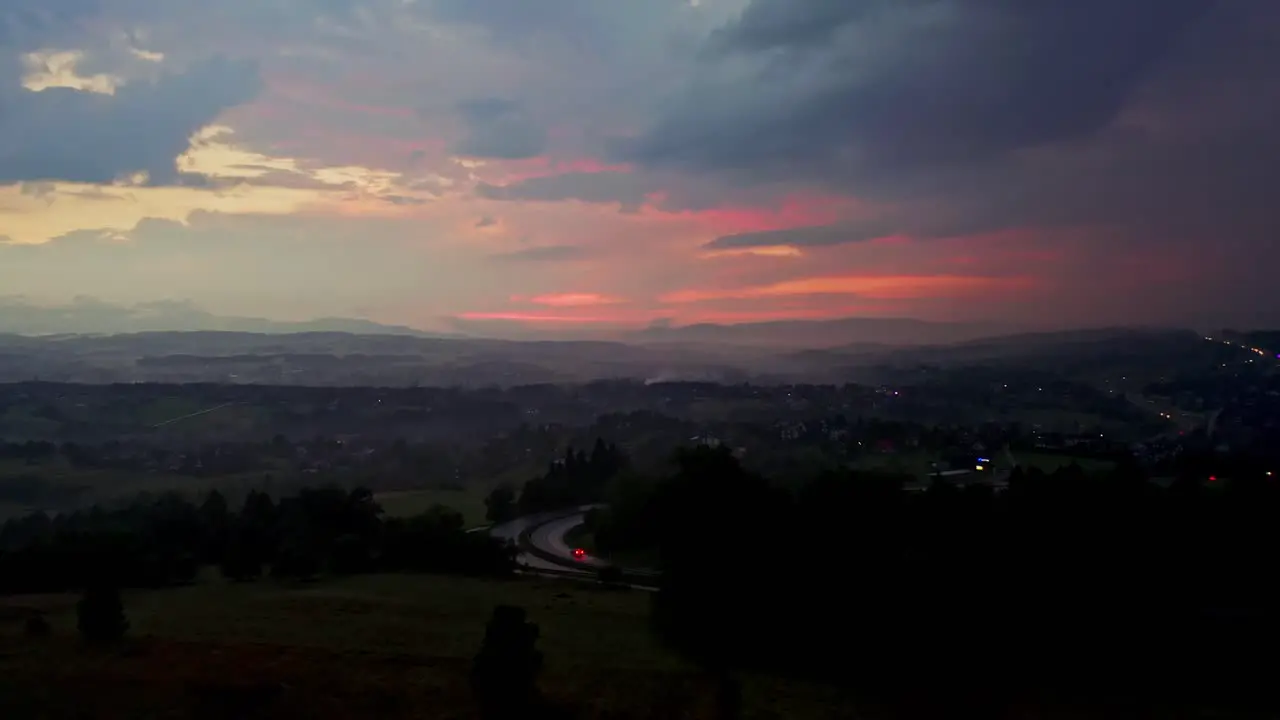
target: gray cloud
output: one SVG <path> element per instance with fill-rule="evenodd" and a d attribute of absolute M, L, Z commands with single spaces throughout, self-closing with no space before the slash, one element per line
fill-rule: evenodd
<path fill-rule="evenodd" d="M 428 5 L 433 16 L 445 21 L 480 25 L 503 37 L 519 36 L 554 28 L 579 27 L 590 22 L 595 15 L 592 0 L 544 0 L 535 4 L 521 0 L 434 0 Z"/>
<path fill-rule="evenodd" d="M 525 0 L 432 0 L 424 5 L 432 18 L 446 22 L 469 24 L 483 27 L 497 40 L 505 43 L 543 40 L 550 35 L 580 51 L 595 55 L 627 54 L 633 48 L 653 40 L 654 32 L 672 28 L 670 18 L 691 8 L 686 0 L 656 0 L 601 2 L 597 0 L 540 0 L 536 2 Z"/>
<path fill-rule="evenodd" d="M 685 101 L 671 108 L 648 133 L 620 148 L 625 158 L 649 164 L 721 170 L 748 170 L 817 177 L 839 174 L 928 171 L 937 166 L 988 160 L 1013 151 L 1086 136 L 1106 127 L 1192 21 L 1211 5 L 1212 0 L 1039 0 L 923 0 L 892 4 L 875 0 L 754 0 L 740 19 L 713 34 L 710 57 Z"/>
<path fill-rule="evenodd" d="M 392 205 L 403 206 L 416 206 L 425 204 L 428 200 L 416 197 L 399 195 L 382 195 L 377 198 Z"/>
<path fill-rule="evenodd" d="M 739 17 L 713 34 L 708 43 L 708 52 L 759 51 L 788 46 L 821 44 L 832 40 L 839 29 L 850 23 L 868 18 L 892 8 L 919 5 L 930 0 L 814 0 L 798 3 L 787 0 L 757 0 L 750 3 Z"/>
<path fill-rule="evenodd" d="M 877 228 L 873 223 L 863 227 L 841 224 L 834 225 L 802 227 L 737 234 L 719 237 L 705 244 L 704 248 L 710 250 L 726 250 L 780 246 L 805 247 L 823 247 L 867 241 L 889 234 L 882 228 Z"/>
<path fill-rule="evenodd" d="M 1026 2 L 1011 0 L 753 0 L 746 12 L 710 36 L 685 94 L 677 97 L 644 133 L 617 146 L 618 158 L 635 162 L 645 171 L 673 169 L 724 182 L 740 190 L 771 181 L 803 183 L 861 197 L 880 213 L 861 223 L 841 224 L 855 236 L 902 234 L 922 238 L 966 236 L 1009 229 L 1072 228 L 1076 237 L 1111 237 L 1117 253 L 1140 247 L 1198 247 L 1217 259 L 1201 269 L 1204 281 L 1232 290 L 1213 302 L 1257 303 L 1269 293 L 1264 267 L 1280 263 L 1280 215 L 1267 195 L 1280 181 L 1280 102 L 1280 4 L 1266 0 L 1086 0 Z M 749 237 L 715 242 L 724 247 L 779 239 Z"/>
<path fill-rule="evenodd" d="M 193 179 L 180 177 L 174 160 L 187 149 L 190 135 L 214 119 L 221 111 L 253 99 L 261 85 L 256 65 L 241 61 L 214 59 L 191 66 L 182 73 L 165 74 L 153 83 L 140 82 L 119 87 L 113 96 L 62 88 L 31 92 L 18 86 L 14 77 L 11 84 L 0 89 L 0 182 L 51 180 L 104 183 L 138 172 L 147 172 L 152 184 L 190 183 Z"/>
<path fill-rule="evenodd" d="M 553 245 L 551 246 L 533 247 L 511 252 L 497 254 L 490 256 L 491 260 L 502 262 L 555 262 L 579 260 L 587 256 L 586 250 L 578 246 L 566 245 Z"/>
<path fill-rule="evenodd" d="M 537 156 L 545 150 L 547 140 L 545 129 L 538 124 L 520 103 L 500 98 L 486 98 L 462 103 L 458 110 L 466 125 L 467 134 L 463 140 L 454 146 L 454 153 L 475 157 L 502 159 L 522 159 Z"/>
<path fill-rule="evenodd" d="M 504 186 L 497 186 L 483 183 L 477 186 L 476 193 L 491 200 L 550 202 L 574 200 L 591 203 L 618 203 L 624 210 L 633 211 L 645 204 L 646 197 L 657 189 L 652 179 L 635 174 L 607 172 L 603 173 L 573 173 L 535 178 Z"/>
<path fill-rule="evenodd" d="M 76 24 L 97 14 L 100 6 L 99 0 L 6 0 L 0 10 L 0 48 L 7 46 L 23 50 L 33 50 L 41 47 L 51 40 L 74 28 Z"/>

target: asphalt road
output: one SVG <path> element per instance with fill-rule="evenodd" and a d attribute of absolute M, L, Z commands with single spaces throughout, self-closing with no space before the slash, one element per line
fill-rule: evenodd
<path fill-rule="evenodd" d="M 579 513 L 536 526 L 530 534 L 530 543 L 541 551 L 569 561 L 586 568 L 596 570 L 609 564 L 599 558 L 588 555 L 578 558 L 573 557 L 573 548 L 566 543 L 565 538 L 572 529 L 585 523 L 585 513 Z"/>
<path fill-rule="evenodd" d="M 585 522 L 585 515 L 591 508 L 586 506 L 575 511 L 536 514 L 522 517 L 488 529 L 492 537 L 515 543 L 524 532 L 529 532 L 529 542 L 544 553 L 563 560 L 559 562 L 553 562 L 522 551 L 517 558 L 518 563 L 533 570 L 550 570 L 565 571 L 580 567 L 583 574 L 593 574 L 607 563 L 597 558 L 588 556 L 581 559 L 574 558 L 572 550 L 565 541 L 565 535 L 575 527 Z"/>

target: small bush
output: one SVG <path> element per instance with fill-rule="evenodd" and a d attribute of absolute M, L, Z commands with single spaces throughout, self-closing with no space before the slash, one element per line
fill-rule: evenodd
<path fill-rule="evenodd" d="M 122 639 L 129 627 L 118 590 L 111 586 L 98 585 L 89 588 L 77 604 L 77 627 L 83 639 L 90 644 L 103 645 L 115 643 Z"/>
<path fill-rule="evenodd" d="M 483 645 L 475 660 L 472 675 L 472 683 L 483 717 L 498 720 L 525 717 L 539 700 L 536 683 L 542 664 L 542 654 L 535 648 L 540 629 L 537 625 L 526 621 L 526 611 L 522 608 L 510 606 L 497 606 L 488 625 Z"/>
<path fill-rule="evenodd" d="M 25 637 L 34 639 L 45 638 L 51 635 L 52 629 L 48 621 L 42 614 L 37 612 L 28 617 L 24 623 L 23 633 Z"/>

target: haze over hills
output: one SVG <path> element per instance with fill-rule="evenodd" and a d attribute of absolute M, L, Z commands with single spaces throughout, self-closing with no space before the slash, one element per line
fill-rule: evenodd
<path fill-rule="evenodd" d="M 25 335 L 96 334 L 121 334 L 126 333 L 212 331 L 255 333 L 335 332 L 372 335 L 385 334 L 438 337 L 459 336 L 442 333 L 429 333 L 406 326 L 387 325 L 363 319 L 343 318 L 321 318 L 304 321 L 280 321 L 261 318 L 219 316 L 203 310 L 188 302 L 165 300 L 129 306 L 113 304 L 82 295 L 66 305 L 39 305 L 20 298 L 0 298 L 0 332 Z"/>
<path fill-rule="evenodd" d="M 620 327 L 583 329 L 513 327 L 503 323 L 458 323 L 461 332 L 437 332 L 401 325 L 390 325 L 359 318 L 323 318 L 301 321 L 285 321 L 251 317 L 230 317 L 213 314 L 185 301 L 165 300 L 128 306 L 82 296 L 65 305 L 39 305 L 20 298 L 0 298 L 0 333 L 27 335 L 131 334 L 136 333 L 208 331 L 273 334 L 322 333 L 348 333 L 358 335 L 397 335 L 422 338 L 480 338 L 529 342 L 544 341 L 607 341 L 633 344 L 750 346 L 799 349 L 857 346 L 870 350 L 880 346 L 906 346 L 948 344 L 1017 332 L 1017 327 L 987 323 L 944 323 L 905 318 L 846 318 L 810 321 L 778 321 L 724 325 L 706 323 L 683 326 L 655 324 L 639 329 Z"/>
<path fill-rule="evenodd" d="M 685 326 L 654 325 L 628 335 L 625 339 L 635 342 L 674 342 L 808 348 L 821 348 L 857 345 L 869 350 L 877 346 L 904 346 L 946 344 L 1012 333 L 1017 329 L 1012 326 L 989 323 L 944 323 L 905 318 L 841 318 L 829 320 L 803 321 L 777 321 L 723 325 L 705 323 Z"/>
<path fill-rule="evenodd" d="M 391 334 L 357 334 L 337 332 L 249 333 L 211 331 L 138 333 L 107 335 L 73 334 L 38 336 L 0 334 L 0 382 L 35 380 L 100 383 L 137 382 L 217 382 L 304 385 L 443 386 L 506 386 L 616 379 L 766 383 L 819 382 L 878 382 L 886 369 L 1010 361 L 1063 362 L 1067 359 L 1175 355 L 1204 341 L 1191 331 L 1150 331 L 1121 329 L 1011 336 L 962 343 L 913 346 L 862 343 L 830 348 L 659 342 L 634 344 L 612 341 L 514 341 L 486 338 L 445 338 Z"/>

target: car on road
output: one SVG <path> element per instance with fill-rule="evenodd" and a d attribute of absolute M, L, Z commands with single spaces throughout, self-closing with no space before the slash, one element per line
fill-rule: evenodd
<path fill-rule="evenodd" d="M 572 554 L 575 560 L 582 560 L 586 558 L 586 551 L 582 548 L 576 548 L 572 550 Z"/>

